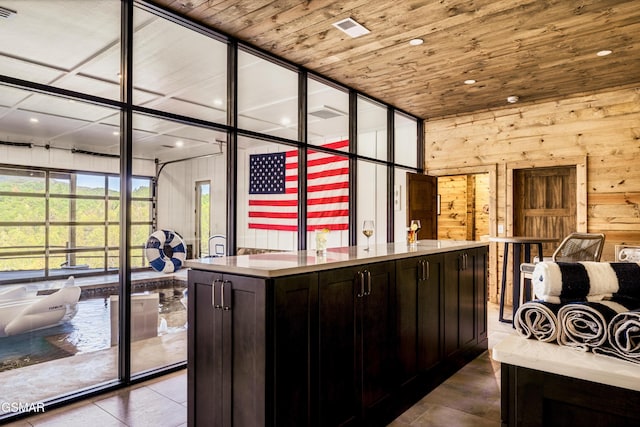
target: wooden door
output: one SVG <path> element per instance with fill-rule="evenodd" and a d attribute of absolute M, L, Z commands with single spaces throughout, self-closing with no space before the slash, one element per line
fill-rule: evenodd
<path fill-rule="evenodd" d="M 407 227 L 412 219 L 417 219 L 421 221 L 421 229 L 418 235 L 419 239 L 437 239 L 437 177 L 419 174 L 407 173 Z"/>
<path fill-rule="evenodd" d="M 575 166 L 562 166 L 558 167 L 524 169 L 514 170 L 514 235 L 527 236 L 554 237 L 560 240 L 572 232 L 576 232 L 577 216 L 576 202 L 577 188 Z M 544 254 L 551 255 L 558 243 L 549 243 L 544 248 Z"/>

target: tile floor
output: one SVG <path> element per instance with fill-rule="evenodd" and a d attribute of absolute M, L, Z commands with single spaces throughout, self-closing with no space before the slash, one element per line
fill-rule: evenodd
<path fill-rule="evenodd" d="M 187 386 L 186 371 L 180 371 L 141 384 L 26 418 L 9 424 L 10 427 L 44 426 L 48 427 L 121 426 L 178 427 L 187 425 Z M 391 423 L 389 427 L 406 427 L 469 426 L 478 427 L 489 426 L 498 427 L 500 423 L 500 364 L 490 359 L 489 350 L 464 367 Z M 493 348 L 502 338 L 515 333 L 510 325 L 497 322 L 498 305 L 489 304 L 489 349 Z"/>

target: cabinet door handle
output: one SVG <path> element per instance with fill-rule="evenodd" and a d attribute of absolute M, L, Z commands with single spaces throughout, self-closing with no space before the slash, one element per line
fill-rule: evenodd
<path fill-rule="evenodd" d="M 215 279 L 212 284 L 212 305 L 214 308 L 215 309 L 220 309 L 221 307 L 221 305 L 217 305 L 216 302 L 215 294 L 216 292 L 216 283 L 220 283 L 224 282 L 220 279 Z"/>
<path fill-rule="evenodd" d="M 426 260 L 422 260 L 423 272 L 423 280 L 429 280 L 430 274 L 429 265 L 429 261 Z"/>
<path fill-rule="evenodd" d="M 359 298 L 362 298 L 364 295 L 365 290 L 364 285 L 364 273 L 362 272 L 358 272 L 356 277 L 357 277 L 358 284 L 360 285 L 360 292 L 355 295 Z"/>
<path fill-rule="evenodd" d="M 367 290 L 364 294 L 366 296 L 370 295 L 371 293 L 371 273 L 369 270 L 365 270 L 364 273 L 366 274 Z"/>
<path fill-rule="evenodd" d="M 464 253 L 460 255 L 460 261 L 459 270 L 462 271 L 466 270 L 467 266 L 467 253 Z"/>
<path fill-rule="evenodd" d="M 231 282 L 227 280 L 221 282 L 221 308 L 226 311 L 230 310 L 231 309 L 230 305 L 225 305 L 225 301 L 224 292 L 225 284 L 227 284 L 231 285 Z"/>

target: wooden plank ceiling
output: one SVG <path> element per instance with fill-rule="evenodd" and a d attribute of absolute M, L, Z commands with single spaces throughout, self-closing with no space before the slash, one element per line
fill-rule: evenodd
<path fill-rule="evenodd" d="M 616 87 L 632 87 L 640 84 L 640 2 L 633 0 L 356 0 L 349 1 L 304 0 L 154 0 L 158 4 L 335 80 L 425 119 L 505 107 L 507 96 L 517 95 L 522 103 L 563 99 L 567 96 Z M 357 38 L 351 38 L 334 27 L 334 23 L 350 16 L 372 32 Z M 410 46 L 408 42 L 415 37 L 425 40 L 421 46 Z M 605 48 L 614 52 L 601 58 L 595 54 Z M 476 84 L 464 85 L 466 79 L 476 79 Z"/>

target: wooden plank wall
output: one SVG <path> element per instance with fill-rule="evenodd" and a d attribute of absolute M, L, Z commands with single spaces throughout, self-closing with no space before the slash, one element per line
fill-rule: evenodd
<path fill-rule="evenodd" d="M 438 178 L 438 194 L 440 194 L 440 215 L 438 218 L 438 239 L 467 240 L 467 187 L 468 175 L 457 175 Z"/>
<path fill-rule="evenodd" d="M 615 258 L 615 244 L 640 245 L 640 169 L 638 161 L 640 154 L 640 88 L 605 91 L 551 102 L 510 106 L 503 109 L 425 121 L 425 171 L 484 165 L 497 165 L 498 172 L 495 189 L 497 197 L 497 229 L 504 226 L 504 235 L 509 235 L 511 225 L 506 220 L 512 216 L 507 205 L 507 164 L 522 163 L 535 167 L 537 163 L 548 165 L 556 161 L 562 165 L 564 159 L 585 156 L 587 160 L 587 231 L 606 233 L 606 245 L 601 260 L 612 262 Z M 497 279 L 501 273 L 502 247 L 492 244 L 490 262 L 490 299 L 496 303 L 498 299 Z"/>
<path fill-rule="evenodd" d="M 489 234 L 489 175 L 485 173 L 478 174 L 458 175 L 438 177 L 438 193 L 441 199 L 440 208 L 440 215 L 438 219 L 438 239 L 468 240 L 480 240 L 481 236 Z"/>

